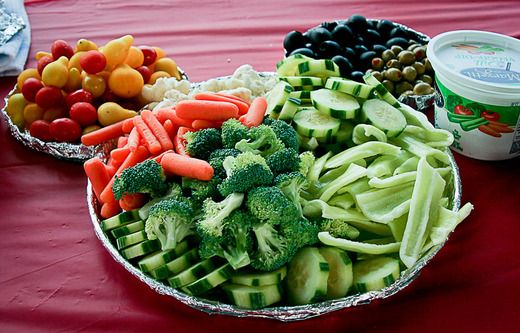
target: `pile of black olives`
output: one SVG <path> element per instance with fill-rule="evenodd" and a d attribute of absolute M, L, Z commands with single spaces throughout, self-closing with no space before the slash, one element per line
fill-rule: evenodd
<path fill-rule="evenodd" d="M 330 59 L 336 63 L 340 69 L 342 76 L 356 81 L 363 82 L 362 77 L 367 70 L 375 70 L 372 59 L 384 59 L 383 54 L 388 52 L 394 47 L 399 47 L 403 50 L 407 50 L 413 46 L 424 46 L 417 34 L 400 26 L 389 20 L 367 20 L 363 15 L 354 14 L 344 21 L 330 22 L 324 22 L 320 26 L 310 29 L 303 33 L 296 31 L 291 31 L 285 36 L 283 44 L 286 51 L 286 55 L 301 54 L 317 59 Z M 383 63 L 383 67 L 378 68 L 378 72 L 385 69 L 386 63 Z M 393 61 L 399 55 L 395 54 Z M 420 76 L 416 76 L 415 83 Z M 410 77 L 411 74 L 404 74 Z M 395 86 L 392 91 L 396 91 Z"/>

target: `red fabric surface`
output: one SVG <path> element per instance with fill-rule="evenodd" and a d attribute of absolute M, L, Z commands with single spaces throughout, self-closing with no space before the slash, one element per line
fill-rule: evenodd
<path fill-rule="evenodd" d="M 456 155 L 462 177 L 464 202 L 471 201 L 475 206 L 474 212 L 454 233 L 447 244 L 409 287 L 393 297 L 367 305 L 341 310 L 313 319 L 288 324 L 270 320 L 212 316 L 190 308 L 171 298 L 154 292 L 113 261 L 96 237 L 91 226 L 86 203 L 86 179 L 81 165 L 59 160 L 27 149 L 11 137 L 2 118 L 0 141 L 0 332 L 191 332 L 232 330 L 249 332 L 304 331 L 318 328 L 322 331 L 451 332 L 515 332 L 519 323 L 520 263 L 518 240 L 520 233 L 520 189 L 518 182 L 520 159 L 498 162 L 484 162 Z M 292 29 L 303 30 L 325 21 L 345 18 L 354 13 L 397 21 L 432 36 L 444 31 L 459 29 L 481 29 L 520 37 L 520 5 L 517 0 L 499 1 L 440 0 L 432 2 L 368 0 L 362 1 L 230 1 L 48 1 L 34 0 L 25 2 L 32 28 L 32 44 L 28 66 L 35 67 L 34 53 L 49 49 L 53 39 L 64 39 L 72 43 L 81 38 L 89 38 L 100 44 L 123 34 L 133 34 L 137 43 L 162 46 L 195 81 L 229 74 L 242 63 L 250 63 L 258 70 L 271 72 L 282 55 L 282 39 Z M 0 82 L 0 97 L 4 97 L 14 83 L 14 79 L 2 78 Z"/>

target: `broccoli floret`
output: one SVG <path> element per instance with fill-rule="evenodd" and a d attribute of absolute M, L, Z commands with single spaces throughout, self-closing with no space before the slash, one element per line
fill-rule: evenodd
<path fill-rule="evenodd" d="M 182 189 L 180 185 L 178 183 L 172 182 L 169 186 L 169 188 L 165 194 L 163 196 L 155 198 L 149 201 L 140 208 L 139 209 L 139 215 L 142 220 L 146 220 L 148 217 L 150 209 L 153 205 L 161 201 L 171 198 L 177 198 L 181 196 L 182 196 Z"/>
<path fill-rule="evenodd" d="M 297 151 L 291 148 L 285 148 L 276 152 L 269 156 L 266 160 L 267 164 L 273 173 L 275 175 L 283 173 L 291 172 L 299 170 L 300 164 L 300 159 Z"/>
<path fill-rule="evenodd" d="M 270 117 L 270 115 L 265 115 L 263 120 L 262 124 L 266 125 L 270 125 L 275 119 Z"/>
<path fill-rule="evenodd" d="M 167 250 L 174 249 L 178 243 L 188 236 L 194 233 L 194 223 L 192 223 L 193 210 L 185 203 L 172 198 L 158 202 L 150 208 L 149 216 L 145 223 L 145 229 L 148 239 L 158 239 L 161 245 L 162 250 Z"/>
<path fill-rule="evenodd" d="M 293 127 L 289 124 L 284 121 L 280 120 L 272 120 L 269 125 L 273 130 L 276 135 L 281 141 L 285 146 L 287 148 L 291 148 L 298 151 L 299 145 L 297 133 Z"/>
<path fill-rule="evenodd" d="M 302 207 L 300 201 L 301 197 L 300 196 L 301 191 L 307 186 L 307 180 L 305 176 L 298 172 L 293 172 L 289 173 L 284 173 L 279 175 L 274 179 L 274 183 L 294 205 L 297 209 L 301 217 L 302 215 Z"/>
<path fill-rule="evenodd" d="M 203 204 L 201 217 L 196 222 L 199 234 L 218 236 L 222 236 L 223 228 L 224 230 L 225 220 L 232 212 L 240 207 L 244 198 L 244 193 L 232 193 L 223 200 L 219 202 L 216 202 L 210 198 L 206 199 Z"/>
<path fill-rule="evenodd" d="M 265 185 L 270 185 L 273 180 L 273 174 L 267 165 L 266 161 L 262 156 L 254 154 L 250 152 L 242 153 L 235 157 L 230 156 L 225 158 L 223 165 L 226 172 L 226 178 L 218 185 L 218 189 L 223 196 L 226 196 L 234 192 L 246 192 L 255 187 Z"/>
<path fill-rule="evenodd" d="M 244 125 L 239 121 L 233 118 L 231 118 L 223 123 L 221 127 L 221 132 L 222 144 L 224 148 L 234 148 L 237 142 L 248 138 L 248 127 Z"/>
<path fill-rule="evenodd" d="M 185 195 L 191 198 L 195 201 L 201 203 L 208 198 L 215 198 L 219 193 L 217 189 L 217 185 L 221 182 L 221 179 L 217 177 L 213 177 L 210 181 L 204 181 L 187 177 L 182 177 L 182 188 Z"/>
<path fill-rule="evenodd" d="M 294 244 L 292 240 L 286 237 L 270 223 L 266 222 L 267 223 L 260 223 L 253 226 L 253 231 L 256 241 L 256 248 L 251 259 L 251 266 L 256 269 L 263 271 L 272 271 L 277 269 L 289 262 L 297 251 L 298 247 Z"/>
<path fill-rule="evenodd" d="M 208 128 L 193 132 L 187 132 L 183 137 L 186 141 L 186 152 L 192 157 L 202 159 L 207 161 L 210 155 L 214 150 L 222 147 L 222 142 L 221 138 L 220 131 L 214 128 Z"/>
<path fill-rule="evenodd" d="M 252 224 L 255 219 L 251 214 L 244 210 L 239 209 L 234 211 L 222 221 L 224 225 L 221 236 L 205 233 L 205 229 L 198 228 L 198 232 L 201 237 L 201 242 L 199 245 L 199 255 L 203 258 L 208 258 L 216 255 L 226 259 L 235 270 L 245 266 L 249 265 L 250 261 L 249 252 L 251 252 L 253 247 L 253 243 Z"/>
<path fill-rule="evenodd" d="M 302 218 L 286 223 L 282 224 L 282 232 L 285 237 L 289 239 L 292 239 L 294 244 L 298 249 L 305 246 L 309 246 L 317 244 L 319 242 L 318 235 L 320 231 L 319 225 L 303 217 Z"/>
<path fill-rule="evenodd" d="M 140 163 L 123 171 L 120 176 L 116 176 L 114 182 L 112 189 L 115 198 L 118 200 L 126 193 L 131 194 L 138 193 L 149 194 L 153 197 L 158 197 L 163 195 L 168 190 L 168 186 L 164 172 L 160 164 L 154 160 L 150 159 Z"/>
<path fill-rule="evenodd" d="M 293 221 L 301 218 L 301 214 L 298 211 L 297 207 L 284 194 L 280 188 L 270 186 L 272 187 L 258 187 L 251 190 L 248 194 L 246 205 L 253 216 L 263 221 L 268 221 L 273 224 L 283 223 L 289 221 Z"/>
<path fill-rule="evenodd" d="M 313 153 L 310 151 L 304 151 L 306 152 L 302 152 L 299 156 L 300 159 L 299 172 L 305 176 L 306 176 L 311 168 L 315 161 L 315 157 Z"/>
<path fill-rule="evenodd" d="M 243 152 L 250 152 L 261 155 L 265 157 L 270 155 L 279 150 L 284 148 L 284 145 L 281 140 L 279 140 L 272 128 L 266 125 L 260 125 L 256 127 L 251 127 L 248 132 L 248 139 L 244 139 L 238 142 L 235 146 L 235 148 Z"/>
<path fill-rule="evenodd" d="M 354 239 L 358 237 L 360 233 L 358 229 L 350 225 L 345 221 L 337 219 L 322 219 L 319 227 L 320 231 L 325 231 L 330 233 L 333 237 L 350 239 Z"/>
<path fill-rule="evenodd" d="M 226 172 L 223 166 L 224 159 L 228 156 L 236 157 L 242 152 L 233 148 L 225 148 L 221 149 L 214 150 L 211 154 L 209 158 L 209 162 L 214 170 L 214 177 L 218 177 L 222 179 L 226 178 Z"/>

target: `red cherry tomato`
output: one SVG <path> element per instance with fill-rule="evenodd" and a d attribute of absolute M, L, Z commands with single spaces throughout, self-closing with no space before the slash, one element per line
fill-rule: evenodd
<path fill-rule="evenodd" d="M 141 75 L 143 77 L 144 83 L 148 83 L 152 74 L 152 72 L 149 67 L 145 66 L 139 66 L 141 67 L 137 67 L 136 69 Z"/>
<path fill-rule="evenodd" d="M 490 121 L 499 121 L 500 117 L 500 114 L 497 113 L 489 110 L 486 110 L 481 112 L 480 116 Z"/>
<path fill-rule="evenodd" d="M 90 92 L 83 89 L 79 89 L 67 95 L 66 100 L 66 104 L 69 109 L 73 104 L 74 104 L 78 102 L 84 102 L 91 103 L 94 97 L 93 96 Z"/>
<path fill-rule="evenodd" d="M 22 93 L 24 97 L 27 101 L 33 102 L 35 101 L 35 97 L 39 90 L 43 88 L 44 87 L 42 82 L 38 79 L 34 78 L 29 78 L 25 80 L 21 89 Z"/>
<path fill-rule="evenodd" d="M 74 54 L 74 50 L 73 49 L 66 41 L 62 40 L 58 40 L 54 41 L 51 47 L 51 52 L 54 59 L 58 59 L 59 57 L 64 56 L 70 59 Z"/>
<path fill-rule="evenodd" d="M 35 99 L 36 104 L 41 107 L 45 109 L 57 105 L 61 103 L 63 97 L 61 89 L 51 86 L 41 88 L 36 94 Z"/>
<path fill-rule="evenodd" d="M 101 98 L 105 102 L 119 102 L 121 99 L 121 97 L 117 96 L 114 92 L 108 89 L 106 89 Z"/>
<path fill-rule="evenodd" d="M 143 65 L 146 66 L 153 64 L 157 58 L 157 53 L 155 49 L 149 46 L 140 46 L 139 49 L 143 52 L 144 58 Z"/>
<path fill-rule="evenodd" d="M 454 113 L 464 115 L 473 115 L 473 112 L 468 108 L 462 105 L 456 105 L 454 109 Z"/>
<path fill-rule="evenodd" d="M 29 130 L 30 134 L 30 135 L 43 141 L 51 141 L 52 137 L 50 133 L 50 123 L 44 120 L 37 120 L 33 122 L 32 122 Z"/>
<path fill-rule="evenodd" d="M 106 59 L 103 53 L 96 50 L 91 50 L 81 55 L 80 60 L 80 64 L 82 69 L 89 74 L 96 74 L 100 72 L 105 68 L 106 64 Z"/>
<path fill-rule="evenodd" d="M 75 121 L 69 118 L 59 118 L 52 121 L 49 126 L 50 134 L 56 141 L 61 142 L 73 142 L 77 141 L 80 137 L 82 132 L 79 124 Z"/>
<path fill-rule="evenodd" d="M 39 59 L 37 65 L 37 69 L 39 74 L 42 75 L 43 69 L 50 63 L 54 61 L 53 57 L 49 56 L 43 56 L 43 57 Z"/>
<path fill-rule="evenodd" d="M 98 119 L 97 115 L 97 111 L 95 107 L 91 104 L 86 102 L 79 102 L 72 105 L 69 112 L 70 118 L 74 120 L 82 126 L 85 127 L 94 124 Z"/>

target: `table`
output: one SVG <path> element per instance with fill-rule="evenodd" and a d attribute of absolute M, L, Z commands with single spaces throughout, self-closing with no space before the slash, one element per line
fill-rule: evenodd
<path fill-rule="evenodd" d="M 317 318 L 288 324 L 270 320 L 212 316 L 190 308 L 171 298 L 155 293 L 114 262 L 95 236 L 88 213 L 86 198 L 86 179 L 81 165 L 59 160 L 27 149 L 11 137 L 2 118 L 0 141 L 0 236 L 0 332 L 159 332 L 163 331 L 190 332 L 235 330 L 253 332 L 306 331 L 318 328 L 322 331 L 451 332 L 509 332 L 519 325 L 520 261 L 518 241 L 520 233 L 520 187 L 518 181 L 520 158 L 499 162 L 477 161 L 455 154 L 462 178 L 464 202 L 470 201 L 476 206 L 472 215 L 459 226 L 446 245 L 409 287 L 391 298 L 354 308 L 337 311 Z M 241 64 L 250 63 L 259 71 L 273 71 L 275 63 L 283 56 L 282 41 L 285 34 L 292 29 L 303 31 L 322 22 L 345 18 L 356 12 L 372 18 L 386 18 L 406 25 L 432 36 L 445 31 L 459 29 L 481 29 L 520 37 L 520 4 L 516 0 L 490 1 L 449 0 L 425 1 L 316 1 L 302 0 L 295 2 L 236 0 L 220 1 L 61 1 L 29 0 L 25 2 L 32 27 L 32 44 L 28 66 L 35 67 L 34 53 L 40 50 L 48 50 L 55 39 L 63 39 L 73 43 L 80 38 L 90 38 L 101 45 L 115 37 L 130 33 L 134 35 L 136 44 L 160 45 L 186 70 L 193 82 L 228 74 Z M 5 96 L 15 82 L 14 78 L 1 78 L 0 97 Z"/>

